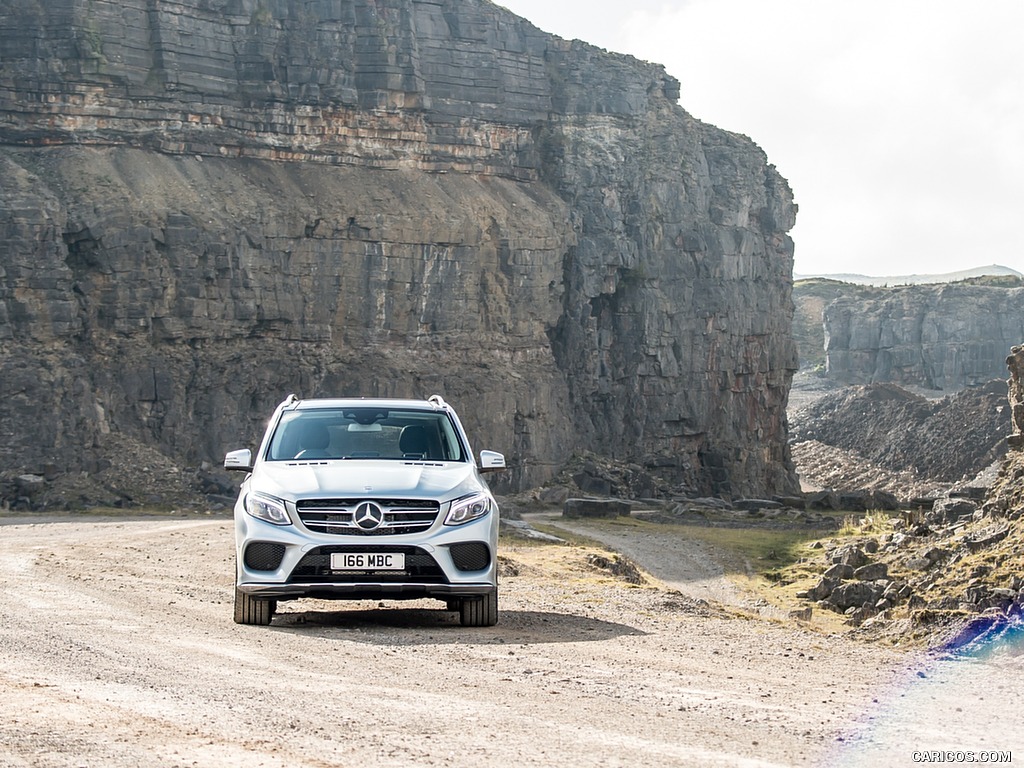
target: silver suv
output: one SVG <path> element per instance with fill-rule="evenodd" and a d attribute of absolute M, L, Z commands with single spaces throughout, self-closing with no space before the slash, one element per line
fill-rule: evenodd
<path fill-rule="evenodd" d="M 498 618 L 496 552 L 499 518 L 497 505 L 481 474 L 506 468 L 503 454 L 482 450 L 477 466 L 463 428 L 454 410 L 437 395 L 425 400 L 342 399 L 298 399 L 291 394 L 274 412 L 254 461 L 248 448 L 227 453 L 224 468 L 247 472 L 234 509 L 236 540 L 236 576 L 234 620 L 242 624 L 270 624 L 279 601 L 306 597 L 324 599 L 440 599 L 453 611 L 458 611 L 463 626 L 492 626 Z"/>

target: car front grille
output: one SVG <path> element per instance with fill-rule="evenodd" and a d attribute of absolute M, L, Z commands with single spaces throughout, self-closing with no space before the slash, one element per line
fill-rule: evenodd
<path fill-rule="evenodd" d="M 299 517 L 303 525 L 312 532 L 337 535 L 358 535 L 373 536 L 406 534 L 424 532 L 433 525 L 440 511 L 440 503 L 431 500 L 386 498 L 380 499 L 342 498 L 338 499 L 306 499 L 298 501 L 296 505 Z M 379 526 L 372 529 L 361 527 L 356 520 L 357 511 L 366 501 L 376 505 L 384 515 Z"/>
<path fill-rule="evenodd" d="M 354 546 L 322 546 L 307 552 L 293 570 L 289 578 L 290 583 L 360 583 L 370 581 L 377 583 L 401 583 L 408 582 L 438 584 L 448 583 L 444 573 L 432 556 L 419 547 L 409 546 L 358 545 Z M 405 569 L 401 571 L 375 571 L 371 572 L 347 571 L 332 571 L 330 566 L 331 554 L 344 552 L 365 553 L 405 553 Z"/>

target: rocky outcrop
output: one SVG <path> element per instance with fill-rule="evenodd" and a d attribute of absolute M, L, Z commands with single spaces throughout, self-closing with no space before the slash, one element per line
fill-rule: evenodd
<path fill-rule="evenodd" d="M 1010 373 L 1008 381 L 1008 396 L 1011 412 L 1011 424 L 1014 448 L 1024 447 L 1020 438 L 1024 431 L 1024 346 L 1014 346 L 1006 360 L 1007 367 Z"/>
<path fill-rule="evenodd" d="M 1006 353 L 1024 337 L 1024 287 L 962 284 L 910 286 L 880 290 L 877 297 L 864 297 L 862 286 L 853 294 L 839 296 L 824 308 L 825 361 L 827 377 L 846 384 L 889 382 L 948 391 L 982 383 L 1004 375 Z"/>
<path fill-rule="evenodd" d="M 818 608 L 844 613 L 849 624 L 862 627 L 863 634 L 889 641 L 914 642 L 956 647 L 1019 620 L 1024 610 L 1024 581 L 1018 569 L 1024 553 L 1024 452 L 1014 437 L 1022 434 L 1024 347 L 1015 346 L 1006 362 L 1010 372 L 1007 415 L 1013 412 L 1010 446 L 985 494 L 973 493 L 977 488 L 954 486 L 928 506 L 923 499 L 894 518 L 874 511 L 859 519 L 850 518 L 839 534 L 844 537 L 814 544 L 825 556 L 813 556 L 791 571 L 804 586 L 796 596 L 815 602 Z M 919 453 L 943 455 L 947 449 L 934 431 L 919 440 Z M 882 391 L 885 400 L 913 402 L 895 396 L 893 385 L 876 385 L 862 392 Z M 947 420 L 965 430 L 980 414 L 972 415 L 960 405 L 961 417 Z M 945 398 L 946 410 L 970 393 L 967 389 L 954 398 Z M 891 407 L 880 421 L 887 423 L 896 421 Z M 850 414 L 850 422 L 864 417 Z"/>
<path fill-rule="evenodd" d="M 486 0 L 118 0 L 71 0 L 58 4 L 0 0 L 0 223 L 6 236 L 0 269 L 0 462 L 7 472 L 51 478 L 86 475 L 121 497 L 131 471 L 153 466 L 150 450 L 185 468 L 218 463 L 226 449 L 257 440 L 270 409 L 286 395 L 424 396 L 437 391 L 458 406 L 478 444 L 507 452 L 513 468 L 499 484 L 518 489 L 550 478 L 572 454 L 584 449 L 640 465 L 683 492 L 761 495 L 794 489 L 784 410 L 795 357 L 790 335 L 793 203 L 788 185 L 751 141 L 696 121 L 676 104 L 680 88 L 663 68 L 550 36 Z"/>
<path fill-rule="evenodd" d="M 1009 392 L 1008 396 L 1012 422 L 1011 433 L 1007 438 L 1009 449 L 996 481 L 987 498 L 983 510 L 988 515 L 1013 517 L 1023 529 L 1021 522 L 1024 518 L 1024 346 L 1014 346 L 1006 361 L 1010 374 L 1008 382 Z"/>

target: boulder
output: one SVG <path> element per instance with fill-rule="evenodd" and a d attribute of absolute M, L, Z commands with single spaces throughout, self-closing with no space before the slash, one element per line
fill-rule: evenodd
<path fill-rule="evenodd" d="M 833 590 L 837 585 L 836 581 L 826 577 L 821 577 L 815 586 L 808 590 L 803 592 L 797 593 L 797 597 L 804 599 L 809 599 L 818 602 L 825 600 L 830 596 Z"/>
<path fill-rule="evenodd" d="M 783 504 L 777 501 L 766 499 L 745 498 L 736 500 L 732 503 L 735 509 L 747 511 L 757 511 L 767 509 L 774 510 L 781 509 Z"/>
<path fill-rule="evenodd" d="M 563 505 L 570 496 L 569 490 L 563 486 L 555 486 L 542 489 L 538 495 L 538 501 L 544 505 L 553 506 L 558 506 Z"/>
<path fill-rule="evenodd" d="M 839 581 L 846 580 L 853 578 L 855 569 L 850 565 L 843 563 L 836 563 L 827 569 L 822 575 L 826 578 Z"/>
<path fill-rule="evenodd" d="M 868 490 L 853 490 L 843 492 L 839 494 L 839 508 L 844 510 L 853 511 L 867 511 L 873 508 L 873 501 L 874 497 L 872 492 Z"/>
<path fill-rule="evenodd" d="M 829 600 L 839 609 L 845 611 L 851 608 L 856 608 L 864 606 L 874 606 L 881 598 L 884 592 L 884 587 L 873 582 L 863 581 L 852 581 L 841 584 L 832 590 Z"/>
<path fill-rule="evenodd" d="M 939 498 L 933 502 L 931 510 L 925 517 L 927 522 L 938 525 L 951 523 L 957 521 L 960 517 L 972 517 L 977 508 L 977 504 L 967 498 Z"/>
<path fill-rule="evenodd" d="M 888 578 L 888 565 L 883 562 L 876 562 L 867 564 L 855 569 L 853 573 L 853 578 L 863 581 L 874 581 Z"/>
<path fill-rule="evenodd" d="M 834 564 L 841 564 L 849 566 L 855 569 L 860 567 L 868 562 L 868 557 L 860 547 L 855 545 L 845 545 L 833 551 L 830 556 L 830 562 Z"/>
<path fill-rule="evenodd" d="M 839 495 L 832 490 L 826 490 L 810 493 L 806 497 L 806 506 L 810 509 L 835 511 L 840 509 Z"/>
<path fill-rule="evenodd" d="M 563 516 L 570 518 L 616 518 L 622 516 L 630 516 L 631 508 L 629 504 L 620 500 L 579 498 L 570 498 L 565 501 L 563 508 Z"/>
<path fill-rule="evenodd" d="M 15 484 L 18 491 L 21 495 L 31 498 L 35 496 L 42 491 L 45 486 L 45 480 L 43 476 L 32 474 L 23 474 L 16 477 Z"/>

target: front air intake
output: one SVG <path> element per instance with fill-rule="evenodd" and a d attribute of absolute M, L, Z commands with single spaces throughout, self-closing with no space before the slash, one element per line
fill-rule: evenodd
<path fill-rule="evenodd" d="M 489 547 L 484 542 L 457 543 L 449 547 L 453 563 L 459 571 L 476 571 L 483 570 L 489 567 L 491 560 Z"/>
<path fill-rule="evenodd" d="M 244 556 L 244 563 L 248 569 L 256 571 L 273 571 L 280 567 L 285 551 L 285 546 L 279 543 L 269 542 L 252 542 L 246 548 Z"/>

